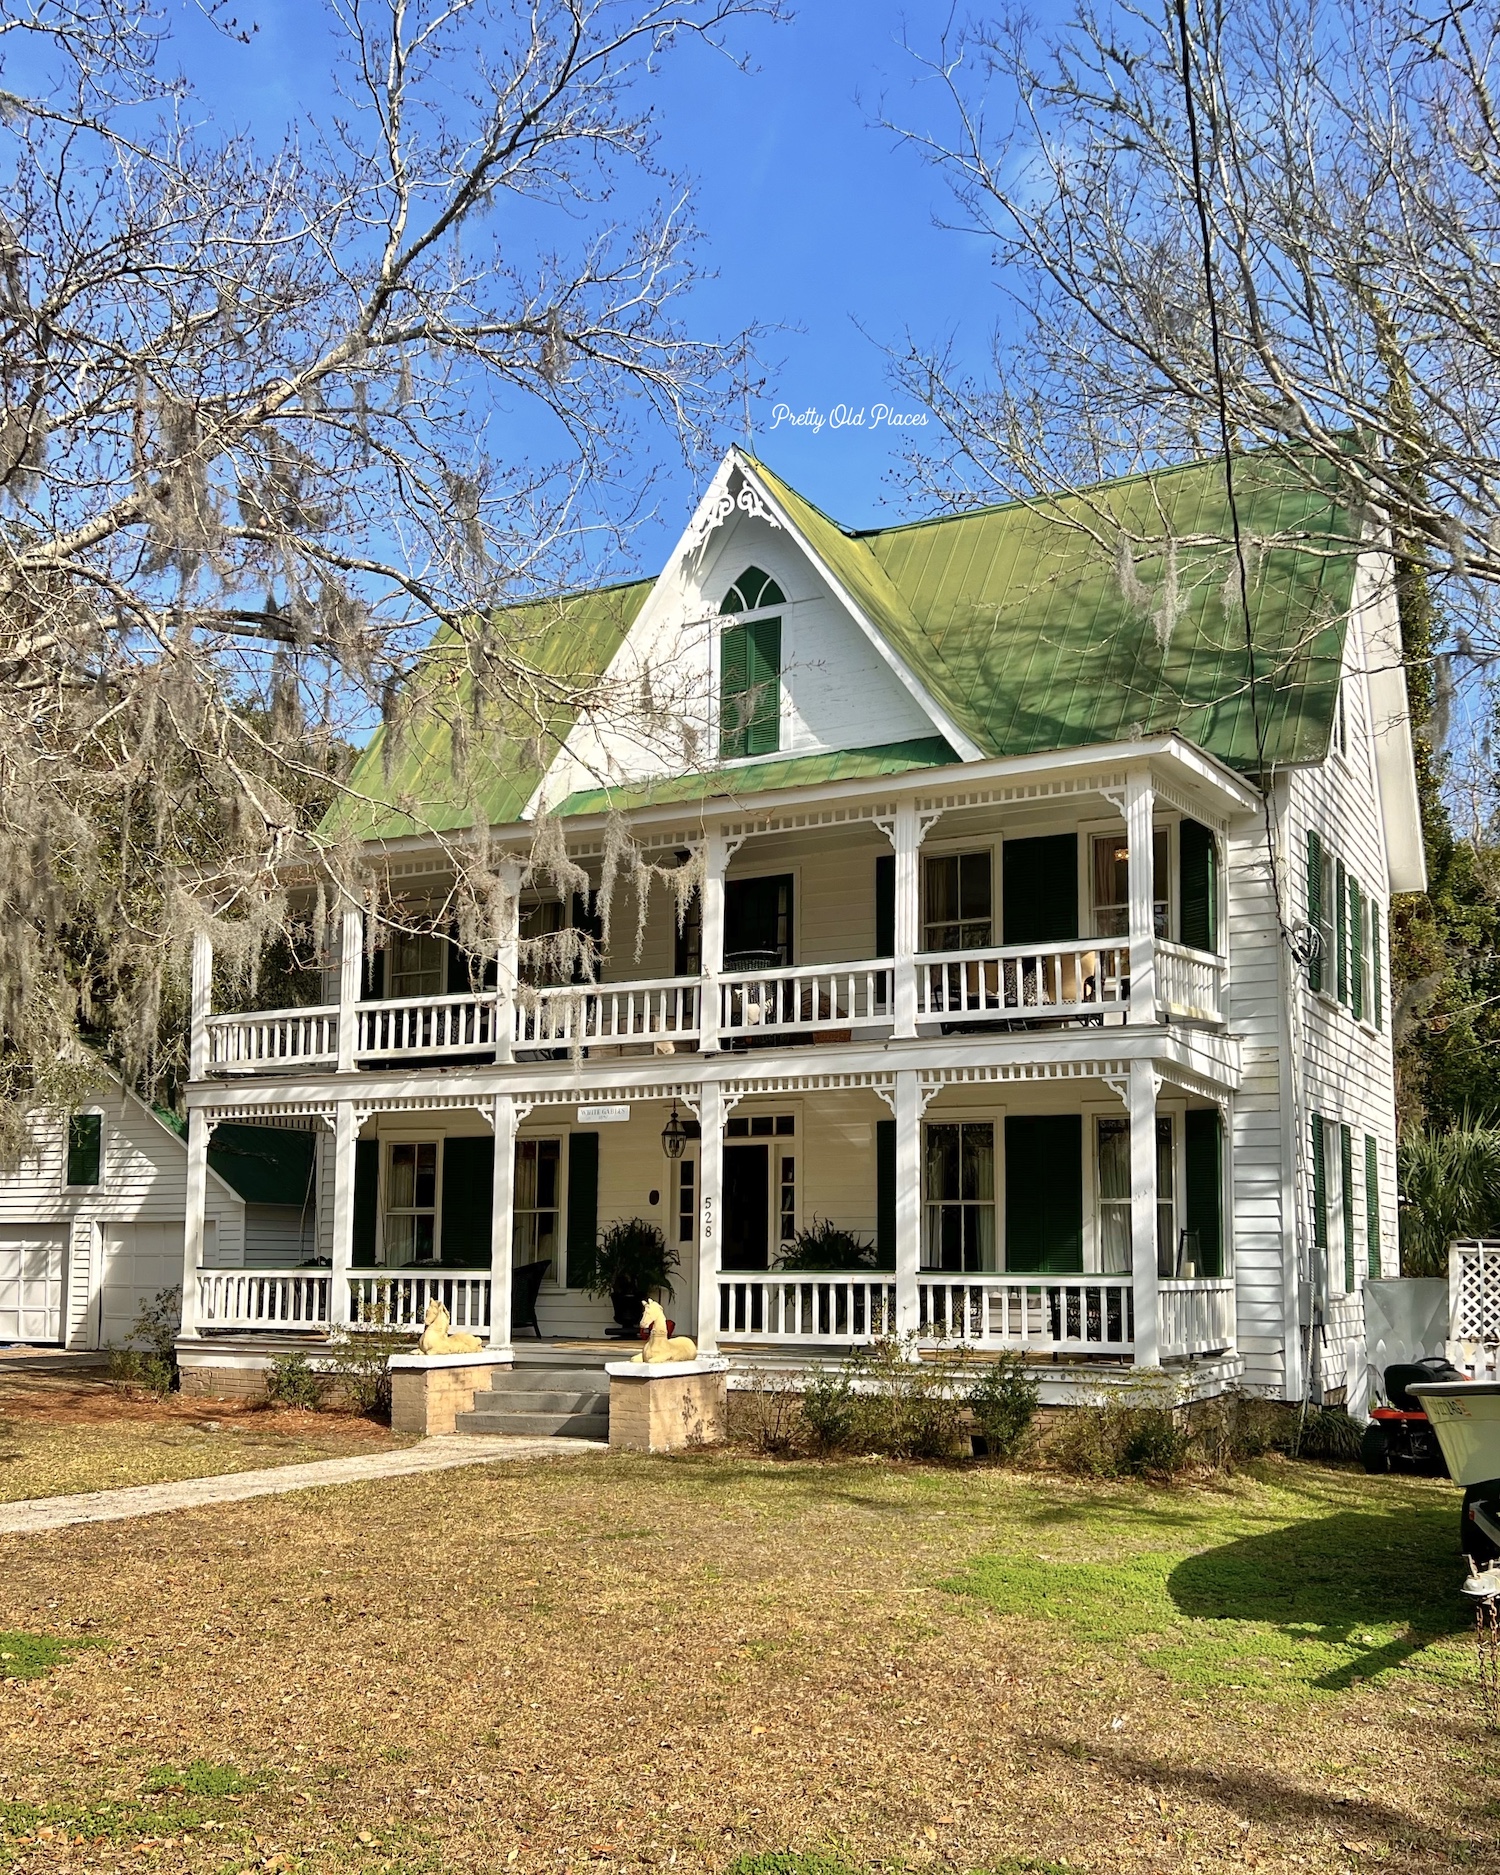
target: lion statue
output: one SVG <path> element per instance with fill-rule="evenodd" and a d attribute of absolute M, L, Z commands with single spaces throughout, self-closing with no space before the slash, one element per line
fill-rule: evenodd
<path fill-rule="evenodd" d="M 648 1331 L 645 1350 L 631 1358 L 635 1364 L 691 1361 L 697 1358 L 696 1342 L 685 1336 L 668 1338 L 666 1315 L 659 1303 L 653 1300 L 647 1300 L 642 1311 L 640 1326 Z"/>
<path fill-rule="evenodd" d="M 482 1352 L 484 1344 L 479 1338 L 471 1334 L 451 1331 L 449 1313 L 441 1303 L 435 1300 L 427 1306 L 424 1319 L 425 1325 L 419 1343 L 419 1351 L 425 1355 L 438 1355 Z"/>

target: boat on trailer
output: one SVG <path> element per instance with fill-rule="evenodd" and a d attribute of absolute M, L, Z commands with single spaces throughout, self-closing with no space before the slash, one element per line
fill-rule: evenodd
<path fill-rule="evenodd" d="M 1419 1401 L 1437 1439 L 1454 1482 L 1465 1487 L 1459 1545 L 1475 1570 L 1487 1570 L 1500 1561 L 1500 1382 L 1474 1382 L 1465 1380 L 1413 1384 L 1406 1388 L 1411 1397 Z"/>

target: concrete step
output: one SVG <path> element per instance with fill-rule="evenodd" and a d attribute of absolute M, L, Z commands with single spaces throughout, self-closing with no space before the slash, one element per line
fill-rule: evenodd
<path fill-rule="evenodd" d="M 607 1441 L 609 1434 L 608 1413 L 567 1413 L 481 1410 L 477 1409 L 458 1417 L 455 1430 L 461 1434 L 517 1435 L 533 1437 L 575 1437 Z"/>
<path fill-rule="evenodd" d="M 545 1392 L 538 1390 L 514 1391 L 498 1389 L 476 1392 L 472 1410 L 487 1412 L 519 1412 L 567 1415 L 586 1414 L 608 1414 L 608 1392 L 570 1387 Z"/>
<path fill-rule="evenodd" d="M 590 1367 L 579 1366 L 565 1367 L 518 1366 L 510 1369 L 494 1370 L 489 1384 L 495 1392 L 519 1393 L 587 1390 L 607 1394 L 609 1381 L 602 1366 Z"/>

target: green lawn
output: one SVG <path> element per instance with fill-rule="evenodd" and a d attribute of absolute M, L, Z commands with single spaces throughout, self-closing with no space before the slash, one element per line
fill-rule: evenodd
<path fill-rule="evenodd" d="M 1476 1699 L 1453 1486 L 1268 1461 L 1226 1487 L 1154 1490 L 979 1468 L 588 1456 L 344 1487 L 0 1543 L 0 1671 L 0 1867 L 328 1875 L 618 1875 L 622 1871 L 819 1875 L 872 1871 L 1183 1875 L 1246 1868 L 1312 1875 L 1497 1870 L 1500 1751 Z"/>

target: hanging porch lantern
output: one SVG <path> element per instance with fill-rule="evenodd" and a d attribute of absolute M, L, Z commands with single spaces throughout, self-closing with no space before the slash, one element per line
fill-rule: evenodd
<path fill-rule="evenodd" d="M 678 1113 L 677 1104 L 674 1099 L 670 1115 L 662 1134 L 662 1144 L 668 1158 L 675 1161 L 681 1158 L 688 1135 L 686 1128 Z"/>

